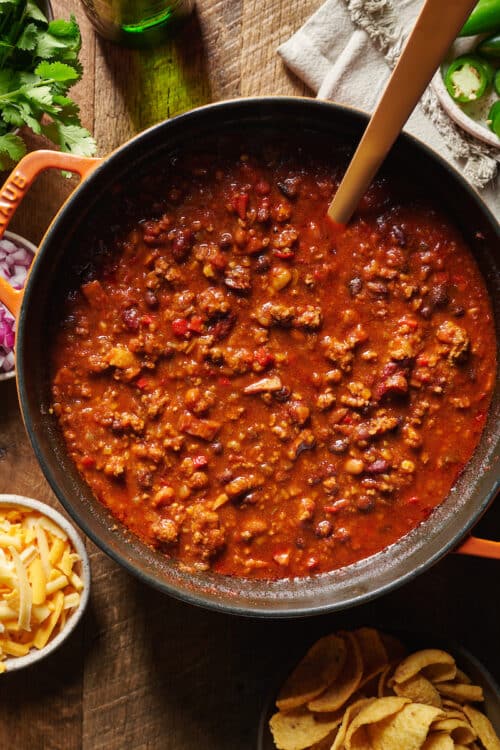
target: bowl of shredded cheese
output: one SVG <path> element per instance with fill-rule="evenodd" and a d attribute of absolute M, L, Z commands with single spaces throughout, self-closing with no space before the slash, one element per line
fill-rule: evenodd
<path fill-rule="evenodd" d="M 71 524 L 58 512 L 51 507 L 36 500 L 16 495 L 0 494 L 0 673 L 10 672 L 32 664 L 51 653 L 63 642 L 76 627 L 87 605 L 90 585 L 90 571 L 88 558 L 83 542 Z"/>

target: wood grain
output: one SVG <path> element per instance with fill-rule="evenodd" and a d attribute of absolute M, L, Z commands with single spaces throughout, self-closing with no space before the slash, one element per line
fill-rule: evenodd
<path fill-rule="evenodd" d="M 281 622 L 245 620 L 196 609 L 155 592 L 139 583 L 88 542 L 92 573 L 92 589 L 89 609 L 81 626 L 64 648 L 33 670 L 0 679 L 0 747 L 39 750 L 246 750 L 254 748 L 259 714 L 268 695 L 290 665 L 315 637 L 339 626 L 373 623 L 403 629 L 411 622 L 416 629 L 452 633 L 477 653 L 500 676 L 500 657 L 497 646 L 499 606 L 489 594 L 498 569 L 488 561 L 450 558 L 405 588 L 352 612 L 308 620 Z M 196 13 L 180 34 L 151 51 L 127 50 L 96 38 L 80 6 L 70 0 L 58 0 L 54 3 L 57 14 L 76 13 L 82 29 L 85 76 L 73 91 L 80 104 L 83 121 L 95 134 L 100 154 L 107 154 L 134 134 L 160 120 L 209 101 L 239 96 L 307 93 L 304 85 L 286 71 L 274 50 L 319 6 L 319 0 L 199 0 Z M 0 382 L 0 491 L 30 495 L 58 505 L 33 456 L 18 410 L 15 385 Z M 75 184 L 54 171 L 40 179 L 16 217 L 13 227 L 37 242 L 51 218 Z M 498 511 L 487 528 L 500 526 Z M 32 147 L 40 147 L 40 141 L 32 138 Z"/>

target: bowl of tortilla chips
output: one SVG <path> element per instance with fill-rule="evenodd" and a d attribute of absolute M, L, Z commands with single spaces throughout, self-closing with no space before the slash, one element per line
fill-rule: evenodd
<path fill-rule="evenodd" d="M 258 750 L 500 750 L 500 689 L 484 667 L 461 647 L 449 646 L 443 649 L 437 639 L 405 637 L 405 644 L 398 638 L 370 627 L 362 627 L 352 631 L 338 631 L 315 642 L 283 682 L 270 706 L 266 707 L 259 726 Z"/>

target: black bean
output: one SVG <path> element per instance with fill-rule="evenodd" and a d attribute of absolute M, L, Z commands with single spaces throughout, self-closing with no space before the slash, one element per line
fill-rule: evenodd
<path fill-rule="evenodd" d="M 465 314 L 465 308 L 459 305 L 453 305 L 451 309 L 452 314 L 456 317 L 459 318 L 463 317 Z"/>
<path fill-rule="evenodd" d="M 347 439 L 337 439 L 328 445 L 328 449 L 331 453 L 338 454 L 342 454 L 346 452 L 349 446 L 349 443 Z"/>
<path fill-rule="evenodd" d="M 365 496 L 358 497 L 355 502 L 355 505 L 358 510 L 363 513 L 368 513 L 372 512 L 375 508 L 375 501 L 373 497 Z"/>
<path fill-rule="evenodd" d="M 212 443 L 212 449 L 215 455 L 221 455 L 223 452 L 223 445 L 220 441 Z"/>
<path fill-rule="evenodd" d="M 319 522 L 316 526 L 314 530 L 315 535 L 321 538 L 325 538 L 329 536 L 333 533 L 333 526 L 331 522 L 327 520 L 324 520 Z"/>
<path fill-rule="evenodd" d="M 449 301 L 449 297 L 447 285 L 442 283 L 440 283 L 433 286 L 430 291 L 429 296 L 430 301 L 434 306 L 439 307 L 443 307 L 447 305 Z"/>
<path fill-rule="evenodd" d="M 291 391 L 289 387 L 284 386 L 279 390 L 274 392 L 273 395 L 276 400 L 281 403 L 288 401 L 291 395 Z"/>
<path fill-rule="evenodd" d="M 366 467 L 365 471 L 370 474 L 378 474 L 383 473 L 389 471 L 390 465 L 386 460 L 382 459 L 377 459 Z"/>
<path fill-rule="evenodd" d="M 222 232 L 219 238 L 219 247 L 224 250 L 224 249 L 228 249 L 232 246 L 233 242 L 233 238 L 231 233 L 229 232 Z"/>
<path fill-rule="evenodd" d="M 144 297 L 145 301 L 148 305 L 149 306 L 153 308 L 159 305 L 159 301 L 156 295 L 152 290 L 148 289 L 145 292 Z"/>
<path fill-rule="evenodd" d="M 123 322 L 128 329 L 132 331 L 136 331 L 139 329 L 140 323 L 139 315 L 137 307 L 131 307 L 122 311 L 122 318 Z"/>
<path fill-rule="evenodd" d="M 384 282 L 380 281 L 371 281 L 367 283 L 367 287 L 371 294 L 377 298 L 382 298 L 388 296 L 388 290 L 387 286 Z"/>
<path fill-rule="evenodd" d="M 267 272 L 270 270 L 271 264 L 269 257 L 266 255 L 260 255 L 257 259 L 255 265 L 255 269 L 257 273 L 262 274 Z"/>
<path fill-rule="evenodd" d="M 419 312 L 422 317 L 427 320 L 428 319 L 432 316 L 433 312 L 432 306 L 428 305 L 424 305 L 420 308 Z"/>
<path fill-rule="evenodd" d="M 281 192 L 288 198 L 293 198 L 297 196 L 300 180 L 300 178 L 296 177 L 294 178 L 288 178 L 282 181 L 278 181 L 277 185 Z"/>

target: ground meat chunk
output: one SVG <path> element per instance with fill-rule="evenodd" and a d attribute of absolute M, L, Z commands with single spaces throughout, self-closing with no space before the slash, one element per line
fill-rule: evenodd
<path fill-rule="evenodd" d="M 215 396 L 211 391 L 207 390 L 202 391 L 199 387 L 195 387 L 187 390 L 184 396 L 184 403 L 191 412 L 198 415 L 206 413 L 215 403 Z"/>
<path fill-rule="evenodd" d="M 231 289 L 238 292 L 248 292 L 251 288 L 251 268 L 240 265 L 236 265 L 227 269 L 224 275 L 224 284 Z"/>
<path fill-rule="evenodd" d="M 200 559 L 202 563 L 206 563 L 222 550 L 225 545 L 225 537 L 224 532 L 219 525 L 219 517 L 217 513 L 206 508 L 203 503 L 198 503 L 193 506 L 193 510 L 190 527 L 193 543 L 196 548 L 196 556 Z"/>
<path fill-rule="evenodd" d="M 159 543 L 168 545 L 176 543 L 178 541 L 179 533 L 179 528 L 175 521 L 171 519 L 160 519 L 152 524 L 151 530 L 154 537 Z"/>
<path fill-rule="evenodd" d="M 267 328 L 273 325 L 288 326 L 292 323 L 296 312 L 295 308 L 281 303 L 267 302 L 260 307 L 256 312 L 256 319 L 261 325 Z"/>
<path fill-rule="evenodd" d="M 209 318 L 221 316 L 229 312 L 231 308 L 231 304 L 230 300 L 223 290 L 216 287 L 209 287 L 198 295 L 197 301 L 199 310 Z"/>
<path fill-rule="evenodd" d="M 348 383 L 347 387 L 349 392 L 349 394 L 342 395 L 340 400 L 342 404 L 351 407 L 349 408 L 360 409 L 369 405 L 371 395 L 371 390 L 362 383 L 355 381 Z"/>
<path fill-rule="evenodd" d="M 81 291 L 89 303 L 91 307 L 98 309 L 105 307 L 108 301 L 108 297 L 99 280 L 95 280 L 85 284 L 81 287 Z"/>
<path fill-rule="evenodd" d="M 293 321 L 293 326 L 297 328 L 303 328 L 309 330 L 316 330 L 321 327 L 323 320 L 321 308 L 312 305 L 308 305 L 297 314 Z"/>
<path fill-rule="evenodd" d="M 439 326 L 435 337 L 444 345 L 443 349 L 447 355 L 451 363 L 455 364 L 464 360 L 468 353 L 470 345 L 468 334 L 465 330 L 451 321 L 446 321 Z"/>
<path fill-rule="evenodd" d="M 397 428 L 400 420 L 396 417 L 382 414 L 371 419 L 369 421 L 360 423 L 355 429 L 354 436 L 357 442 L 364 442 L 378 437 Z"/>
<path fill-rule="evenodd" d="M 220 423 L 214 420 L 204 419 L 199 419 L 188 412 L 184 412 L 179 419 L 179 427 L 180 431 L 207 441 L 212 441 L 220 429 Z"/>
<path fill-rule="evenodd" d="M 253 475 L 242 476 L 238 476 L 225 485 L 225 493 L 231 498 L 235 498 L 240 497 L 261 486 L 264 484 L 264 480 L 262 476 L 251 474 Z"/>
<path fill-rule="evenodd" d="M 293 422 L 301 426 L 305 424 L 308 420 L 310 416 L 310 410 L 308 406 L 299 400 L 293 400 L 288 403 L 287 408 L 289 414 Z"/>

